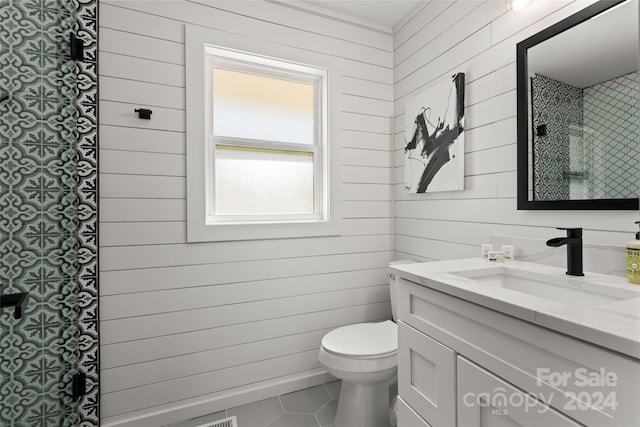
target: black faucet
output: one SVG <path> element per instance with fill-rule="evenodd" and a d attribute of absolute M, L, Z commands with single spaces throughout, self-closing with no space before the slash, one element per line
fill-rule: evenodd
<path fill-rule="evenodd" d="M 580 276 L 584 276 L 583 269 L 582 230 L 582 228 L 557 228 L 558 230 L 567 230 L 567 237 L 554 238 L 547 241 L 545 245 L 552 247 L 559 247 L 566 244 L 567 246 L 567 275 Z"/>

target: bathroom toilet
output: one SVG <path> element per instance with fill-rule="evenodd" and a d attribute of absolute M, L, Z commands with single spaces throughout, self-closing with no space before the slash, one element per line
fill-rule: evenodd
<path fill-rule="evenodd" d="M 328 333 L 323 337 L 318 359 L 332 376 L 342 380 L 341 389 L 334 423 L 336 427 L 389 427 L 390 423 L 389 411 L 390 407 L 389 388 L 397 379 L 397 360 L 396 287 L 395 277 L 390 274 L 390 295 L 393 319 L 380 322 L 361 323 L 340 327 Z M 391 265 L 409 263 L 414 261 L 393 261 Z"/>

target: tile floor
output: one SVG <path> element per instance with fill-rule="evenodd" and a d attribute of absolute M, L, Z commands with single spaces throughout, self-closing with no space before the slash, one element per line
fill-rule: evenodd
<path fill-rule="evenodd" d="M 234 415 L 237 417 L 238 427 L 334 427 L 333 420 L 336 411 L 341 382 L 335 381 L 329 383 L 229 409 L 181 423 L 172 425 L 171 427 L 195 427 Z"/>

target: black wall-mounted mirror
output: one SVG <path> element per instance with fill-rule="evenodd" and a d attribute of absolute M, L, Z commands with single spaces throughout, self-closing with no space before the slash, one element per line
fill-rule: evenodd
<path fill-rule="evenodd" d="M 517 143 L 518 209 L 637 209 L 640 184 L 640 86 L 638 74 L 640 49 L 639 37 L 639 0 L 615 0 L 598 2 L 517 44 Z"/>

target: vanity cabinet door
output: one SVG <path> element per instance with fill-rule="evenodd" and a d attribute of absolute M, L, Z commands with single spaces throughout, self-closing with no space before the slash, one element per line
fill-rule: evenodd
<path fill-rule="evenodd" d="M 559 427 L 578 427 L 583 425 L 574 421 L 528 394 L 462 357 L 457 356 L 457 400 L 458 427 L 512 427 L 516 426 L 531 427 L 546 427 L 550 426 Z"/>
<path fill-rule="evenodd" d="M 397 406 L 396 406 L 398 425 L 400 427 L 430 427 L 428 423 L 424 420 L 400 397 L 397 401 Z"/>
<path fill-rule="evenodd" d="M 455 425 L 455 402 L 456 352 L 423 334 L 402 322 L 398 322 L 398 384 L 400 397 L 421 417 L 433 427 L 450 427 Z"/>

